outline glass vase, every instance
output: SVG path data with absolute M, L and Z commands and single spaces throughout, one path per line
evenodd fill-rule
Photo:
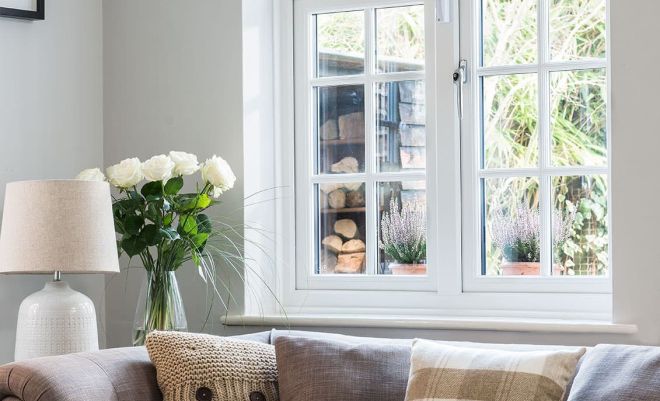
M 148 271 L 139 294 L 133 330 L 133 345 L 137 346 L 144 345 L 147 334 L 154 330 L 165 331 L 187 331 L 187 320 L 176 277 L 174 271 L 156 272 Z

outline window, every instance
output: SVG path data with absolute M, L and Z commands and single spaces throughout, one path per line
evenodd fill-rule
M 608 209 L 607 72 L 606 0 L 482 0 L 480 6 L 472 9 L 475 23 L 471 42 L 462 44 L 462 52 L 474 67 L 470 88 L 473 100 L 462 129 L 467 145 L 463 154 L 465 170 L 474 173 L 465 176 L 465 195 L 467 244 L 475 243 L 474 247 L 464 247 L 466 289 L 494 288 L 479 286 L 480 277 L 514 278 L 527 277 L 564 278 L 607 277 L 609 268 Z M 517 283 L 528 291 L 530 285 Z
M 296 77 L 297 112 L 299 119 L 296 127 L 297 179 L 297 211 L 299 246 L 301 281 L 313 280 L 321 286 L 337 286 L 335 279 L 345 280 L 394 275 L 427 277 L 426 256 L 426 216 L 427 122 L 425 5 L 415 2 L 390 4 L 386 1 L 373 1 L 361 6 L 342 6 L 331 1 L 302 0 L 294 3 L 302 25 L 308 26 L 305 36 L 297 35 L 297 65 L 303 73 Z M 388 247 L 387 238 L 409 241 L 410 247 Z
M 296 126 L 284 126 L 282 132 L 290 137 L 291 152 L 284 154 L 283 165 L 289 165 L 295 188 L 295 203 L 288 212 L 296 217 L 284 221 L 280 238 L 295 255 L 295 264 L 285 267 L 282 279 L 284 305 L 296 313 L 377 313 L 381 311 L 446 316 L 492 315 L 602 319 L 611 312 L 609 252 L 609 158 L 606 0 L 451 0 L 449 22 L 436 20 L 435 0 L 291 0 L 291 23 L 289 29 L 291 64 L 282 69 L 295 79 L 283 100 L 293 99 L 291 114 Z M 424 223 L 411 224 L 408 234 L 426 237 L 428 253 L 405 258 L 383 248 L 383 234 L 392 227 L 391 209 L 403 211 Z M 451 79 L 459 65 L 466 65 L 464 85 L 458 85 Z

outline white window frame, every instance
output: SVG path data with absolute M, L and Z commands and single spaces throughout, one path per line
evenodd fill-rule
M 435 10 L 436 0 L 424 0 L 426 17 L 426 71 L 427 117 L 432 115 L 444 125 L 435 127 L 427 120 L 427 163 L 433 163 L 434 167 L 427 166 L 427 198 L 429 202 L 428 267 L 433 276 L 432 289 L 426 290 L 385 287 L 383 283 L 394 284 L 393 277 L 376 276 L 358 277 L 331 277 L 327 287 L 316 283 L 311 274 L 314 261 L 304 249 L 310 247 L 307 242 L 301 243 L 297 231 L 298 188 L 301 184 L 309 193 L 309 182 L 300 178 L 294 162 L 299 144 L 294 133 L 301 117 L 296 111 L 297 94 L 294 79 L 299 77 L 301 67 L 294 63 L 294 54 L 302 50 L 294 48 L 295 31 L 309 32 L 309 26 L 300 26 L 294 16 L 299 0 L 274 0 L 275 88 L 275 184 L 286 194 L 276 199 L 276 250 L 277 278 L 273 285 L 277 299 L 274 309 L 289 316 L 339 316 L 343 315 L 397 318 L 418 317 L 422 319 L 488 317 L 523 319 L 610 320 L 612 311 L 611 294 L 603 292 L 578 292 L 568 293 L 550 292 L 522 293 L 509 290 L 503 286 L 481 291 L 465 291 L 463 273 L 468 268 L 462 259 L 467 236 L 463 233 L 462 192 L 468 170 L 461 172 L 461 148 L 465 148 L 465 128 L 461 134 L 457 109 L 457 90 L 451 78 L 460 59 L 458 42 L 459 34 L 463 37 L 471 30 L 464 24 L 459 30 L 459 9 L 471 9 L 467 3 L 475 0 L 449 0 L 450 22 L 436 22 Z M 375 4 L 370 0 L 315 0 L 319 8 L 315 12 L 357 8 Z M 302 76 L 311 80 L 311 71 Z M 469 95 L 464 106 L 470 107 Z M 298 275 L 300 270 L 307 272 L 302 277 Z M 263 301 L 268 302 L 272 296 L 266 296 Z M 391 4 L 386 0 L 377 4 Z M 253 309 L 261 310 L 262 304 Z
M 297 261 L 296 288 L 302 289 L 400 290 L 436 291 L 437 272 L 433 251 L 428 256 L 428 271 L 426 276 L 398 276 L 377 274 L 378 213 L 374 210 L 368 210 L 366 216 L 366 274 L 346 275 L 320 275 L 314 273 L 315 263 L 314 243 L 315 239 L 315 194 L 310 185 L 326 183 L 365 182 L 365 197 L 368 206 L 377 204 L 377 186 L 379 182 L 404 181 L 427 181 L 427 199 L 430 205 L 435 204 L 434 187 L 428 179 L 427 171 L 435 170 L 434 152 L 427 152 L 427 166 L 426 171 L 377 172 L 376 157 L 376 143 L 374 134 L 375 96 L 374 85 L 381 82 L 397 82 L 407 80 L 425 80 L 426 85 L 427 145 L 432 150 L 435 143 L 433 136 L 435 124 L 435 113 L 431 113 L 435 91 L 433 79 L 428 79 L 425 71 L 419 71 L 384 73 L 376 71 L 375 9 L 380 8 L 424 4 L 424 0 L 294 0 L 294 27 L 305 34 L 295 34 L 295 63 L 296 141 L 296 208 L 297 214 L 296 223 Z M 364 85 L 365 113 L 365 172 L 355 174 L 314 174 L 315 142 L 310 134 L 315 132 L 315 88 L 339 85 Z M 363 74 L 341 76 L 315 77 L 316 51 L 315 44 L 311 39 L 315 38 L 313 19 L 315 14 L 356 10 L 365 10 L 365 70 Z M 432 34 L 426 33 L 426 61 L 434 59 Z M 430 216 L 428 235 L 429 241 L 434 241 L 434 216 Z
M 545 227 L 551 227 L 551 176 L 578 176 L 600 174 L 608 176 L 608 224 L 610 235 L 612 231 L 611 219 L 610 162 L 611 158 L 610 121 L 611 98 L 610 93 L 609 6 L 607 12 L 607 50 L 606 59 L 593 59 L 570 61 L 551 61 L 549 46 L 549 14 L 550 0 L 539 0 L 537 11 L 538 28 L 537 32 L 538 44 L 537 65 L 480 66 L 481 41 L 479 32 L 481 20 L 480 0 L 461 0 L 461 37 L 470 39 L 461 41 L 461 56 L 468 61 L 469 68 L 468 81 L 464 88 L 465 94 L 465 116 L 462 122 L 462 165 L 464 208 L 463 223 L 464 236 L 463 247 L 463 288 L 465 292 L 499 291 L 504 292 L 611 293 L 611 234 L 610 236 L 608 276 L 599 277 L 551 276 L 552 241 L 547 231 L 541 233 L 541 275 L 537 277 L 523 276 L 494 277 L 481 275 L 481 235 L 482 220 L 480 190 L 480 179 L 485 178 L 510 177 L 538 177 L 540 181 L 540 211 Z M 604 167 L 559 167 L 551 165 L 551 145 L 549 105 L 550 85 L 549 78 L 551 72 L 584 70 L 586 69 L 605 69 L 607 86 L 607 150 L 608 164 Z M 480 137 L 480 77 L 515 74 L 536 73 L 538 77 L 539 119 L 537 125 L 539 132 L 539 167 L 511 169 L 481 169 L 479 161 L 481 156 Z

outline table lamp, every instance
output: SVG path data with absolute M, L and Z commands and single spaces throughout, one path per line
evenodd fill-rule
M 46 180 L 42 181 L 25 181 L 9 183 L 6 187 L 0 243 L 0 273 L 13 273 L 30 274 L 49 273 L 54 275 L 53 281 L 46 284 L 44 288 L 23 300 L 19 310 L 16 335 L 15 360 L 21 360 L 36 357 L 98 350 L 98 339 L 96 314 L 93 302 L 85 295 L 72 289 L 61 277 L 62 273 L 88 273 L 119 272 L 119 266 L 109 184 L 104 182 L 75 180 Z

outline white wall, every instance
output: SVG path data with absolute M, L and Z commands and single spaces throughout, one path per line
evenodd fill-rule
M 185 150 L 206 158 L 215 153 L 227 159 L 238 178 L 237 186 L 224 197 L 225 206 L 221 212 L 239 221 L 243 218 L 240 208 L 243 198 L 243 103 L 241 35 L 241 0 L 166 0 L 104 0 L 103 4 L 104 22 L 104 156 L 106 165 L 115 163 L 126 157 L 136 156 L 142 158 L 172 150 Z M 133 269 L 127 277 L 125 273 L 108 279 L 107 302 L 108 346 L 129 345 L 137 296 L 144 274 L 141 269 Z M 178 273 L 187 313 L 190 330 L 200 331 L 208 311 L 207 289 L 192 266 L 185 266 Z M 211 315 L 214 320 L 205 330 L 218 331 L 218 311 Z M 231 291 L 241 299 L 240 285 L 236 282 Z
M 613 235 L 614 291 L 613 309 L 616 320 L 639 324 L 640 332 L 636 339 L 645 343 L 660 344 L 660 248 L 658 244 L 660 225 L 660 188 L 658 184 L 658 154 L 660 147 L 660 127 L 658 120 L 660 80 L 653 72 L 655 66 L 660 65 L 660 48 L 653 41 L 660 36 L 660 25 L 657 20 L 660 10 L 660 3 L 656 0 L 638 0 L 633 2 L 621 0 L 611 0 L 612 92 L 612 184 L 614 212 L 612 222 L 614 229 Z
M 27 179 L 72 178 L 83 168 L 100 164 L 102 160 L 103 123 L 102 118 L 102 17 L 101 0 L 58 0 L 46 2 L 46 20 L 33 22 L 0 17 L 0 205 L 4 196 L 5 183 Z M 22 299 L 41 288 L 50 276 L 0 276 L 0 363 L 12 360 L 18 307 Z M 92 298 L 100 318 L 101 342 L 103 342 L 104 278 L 99 275 L 71 276 L 66 278 L 74 287 Z
M 243 0 L 244 44 L 257 53 L 241 55 L 241 0 L 219 2 L 171 0 L 156 7 L 156 1 L 104 0 L 105 46 L 105 160 L 109 164 L 131 155 L 146 156 L 176 147 L 205 154 L 213 150 L 227 156 L 234 167 L 246 166 L 246 172 L 238 171 L 239 180 L 251 178 L 256 161 L 261 161 L 264 149 L 243 147 L 241 129 L 244 110 L 247 140 L 260 129 L 265 129 L 273 117 L 265 113 L 272 89 L 272 53 L 263 45 L 270 35 L 263 31 L 271 11 L 261 0 Z M 660 137 L 655 119 L 660 80 L 648 75 L 648 66 L 659 65 L 658 46 L 649 45 L 649 41 L 660 35 L 660 28 L 655 19 L 660 13 L 660 3 L 655 0 L 637 0 L 633 6 L 622 0 L 611 0 L 612 72 L 613 223 L 614 315 L 618 322 L 639 324 L 640 332 L 634 335 L 556 334 L 474 331 L 451 331 L 324 328 L 320 330 L 386 337 L 420 337 L 499 342 L 586 344 L 609 342 L 660 344 L 660 313 L 656 312 L 660 299 L 660 248 L 656 243 L 660 217 L 657 201 L 660 194 L 655 182 L 657 151 L 660 147 Z M 107 296 L 109 345 L 127 345 L 139 283 L 139 273 L 111 280 Z M 180 275 L 191 329 L 198 330 L 205 307 L 206 294 L 192 271 Z M 210 331 L 219 333 L 260 330 L 256 327 L 224 329 L 216 324 Z M 240 188 L 229 197 L 227 208 L 240 206 L 241 192 Z M 241 88 L 241 61 L 247 75 Z M 252 180 L 246 194 L 257 186 Z

